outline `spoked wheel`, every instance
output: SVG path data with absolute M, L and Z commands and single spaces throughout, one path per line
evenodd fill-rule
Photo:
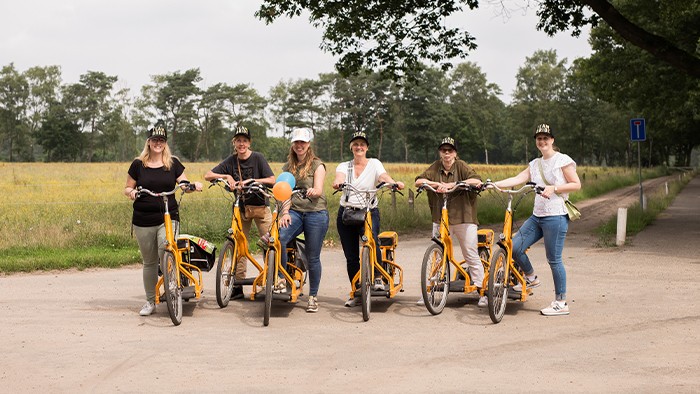
M 488 248 L 484 247 L 480 247 L 478 250 L 479 256 L 483 266 L 484 266 L 484 270 L 487 274 L 490 266 L 490 257 L 491 259 L 490 251 Z M 483 284 L 478 284 L 481 285 Z
M 446 305 L 447 299 L 449 292 L 450 266 L 449 262 L 443 262 L 443 248 L 439 245 L 433 244 L 426 251 L 423 259 L 421 271 L 421 289 L 424 302 L 429 312 L 434 315 L 440 314 Z
M 174 255 L 169 251 L 165 251 L 164 258 L 164 267 L 163 271 L 164 277 L 164 286 L 166 303 L 170 317 L 174 325 L 180 325 L 182 321 L 183 311 L 182 306 L 183 302 L 182 297 L 182 289 L 178 286 L 177 279 L 178 273 L 179 275 L 177 264 Z
M 276 277 L 275 276 L 275 261 L 276 251 L 273 249 L 268 249 L 266 256 L 266 268 L 267 270 L 266 275 L 265 290 L 264 313 L 264 318 L 263 322 L 264 326 L 268 326 L 270 318 L 272 301 L 273 295 L 273 288 L 275 284 Z
M 361 255 L 361 299 L 363 319 L 364 321 L 368 321 L 370 317 L 371 307 L 371 300 L 372 272 L 370 271 L 373 267 L 370 261 L 370 251 L 369 247 L 363 247 Z
M 229 302 L 234 284 L 234 280 L 235 272 L 233 263 L 235 254 L 235 246 L 234 242 L 227 240 L 224 244 L 223 250 L 219 257 L 217 265 L 216 297 L 218 305 L 222 308 L 226 307 Z
M 489 314 L 491 319 L 494 323 L 499 323 L 504 315 L 506 308 L 508 287 L 507 274 L 507 254 L 505 250 L 499 247 L 495 251 L 491 259 L 490 263 L 488 285 L 487 293 Z

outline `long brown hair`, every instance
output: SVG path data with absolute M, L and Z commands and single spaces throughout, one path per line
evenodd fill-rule
M 162 156 L 163 165 L 166 171 L 169 171 L 172 166 L 173 162 L 173 156 L 166 141 L 163 151 Z M 137 158 L 142 161 L 142 165 L 145 167 L 150 158 L 151 153 L 149 144 L 148 140 L 146 140 L 144 148 L 141 153 Z
M 290 148 L 289 153 L 287 157 L 287 163 L 288 171 L 300 178 L 306 178 L 310 173 L 313 162 L 313 160 L 317 158 L 310 144 L 303 161 L 299 161 L 297 156 L 293 149 L 293 144 Z

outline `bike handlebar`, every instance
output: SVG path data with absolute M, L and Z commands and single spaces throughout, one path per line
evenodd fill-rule
M 423 183 L 417 190 L 417 195 L 423 192 L 424 189 L 437 193 L 445 194 L 449 194 L 461 190 L 465 190 L 470 192 L 474 192 L 478 193 L 485 189 L 482 185 L 481 187 L 469 184 L 463 181 L 458 181 L 460 182 L 456 182 L 454 186 L 448 190 L 444 192 L 439 192 L 433 187 L 426 183 Z
M 532 182 L 528 182 L 520 188 L 515 190 L 507 189 L 502 189 L 495 185 L 496 184 L 488 179 L 484 184 L 486 189 L 494 189 L 498 191 L 503 193 L 514 194 L 518 194 L 523 192 L 527 192 L 534 191 L 538 194 L 542 194 L 540 193 L 545 190 L 543 186 L 539 186 Z
M 178 189 L 182 190 L 191 190 L 195 190 L 195 185 L 189 181 L 183 180 L 178 183 L 173 190 L 164 192 L 159 192 L 157 193 L 138 185 L 137 189 L 136 187 L 137 193 L 136 198 L 139 198 L 141 195 L 141 193 L 145 193 L 154 197 L 163 197 L 171 195 L 176 193 Z M 186 186 L 186 189 L 182 189 L 182 186 Z

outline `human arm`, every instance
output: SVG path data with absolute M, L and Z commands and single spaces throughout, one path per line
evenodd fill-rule
M 124 190 L 124 194 L 132 201 L 136 199 L 137 192 L 136 187 L 136 180 L 135 180 L 129 175 L 127 175 L 127 178 Z
M 198 191 L 202 192 L 202 183 L 198 182 L 196 182 L 190 183 L 195 186 L 195 189 L 193 190 L 189 188 L 184 189 L 186 193 L 187 192 Z M 183 171 L 183 173 L 177 178 L 177 183 L 179 183 L 183 181 L 188 181 L 187 177 L 186 176 Z
M 311 198 L 321 196 L 323 193 L 323 187 L 326 174 L 326 169 L 324 164 L 320 164 L 314 172 L 313 181 L 313 187 L 308 189 L 307 190 L 306 195 Z
M 394 181 L 392 177 L 386 172 L 385 172 L 379 176 L 378 179 L 380 182 L 384 182 L 390 184 L 397 184 L 399 190 L 403 190 L 405 186 L 403 182 L 399 181 L 398 182 Z
M 528 182 L 530 179 L 530 173 L 529 168 L 526 168 L 516 176 L 504 179 L 500 181 L 494 182 L 495 185 L 500 188 L 506 188 L 511 187 Z
M 332 187 L 337 190 L 340 186 L 341 184 L 345 183 L 346 175 L 345 173 L 336 171 L 335 179 L 334 179 Z
M 551 187 L 553 192 L 559 194 L 564 193 L 568 193 L 580 190 L 581 188 L 581 183 L 578 174 L 577 174 L 575 165 L 572 163 L 561 168 L 566 182 L 565 184 L 555 185 Z

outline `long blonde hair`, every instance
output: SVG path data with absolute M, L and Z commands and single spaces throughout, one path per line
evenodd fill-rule
M 288 171 L 302 179 L 307 177 L 311 171 L 313 161 L 317 158 L 310 144 L 303 161 L 299 161 L 297 156 L 293 149 L 293 144 L 290 148 L 289 153 L 287 157 L 287 163 Z
M 171 153 L 169 146 L 166 141 L 162 155 L 162 159 L 165 170 L 169 171 L 172 166 L 174 157 Z M 143 150 L 137 158 L 142 161 L 142 165 L 146 168 L 146 164 L 149 160 L 151 154 L 148 139 L 147 139 Z

